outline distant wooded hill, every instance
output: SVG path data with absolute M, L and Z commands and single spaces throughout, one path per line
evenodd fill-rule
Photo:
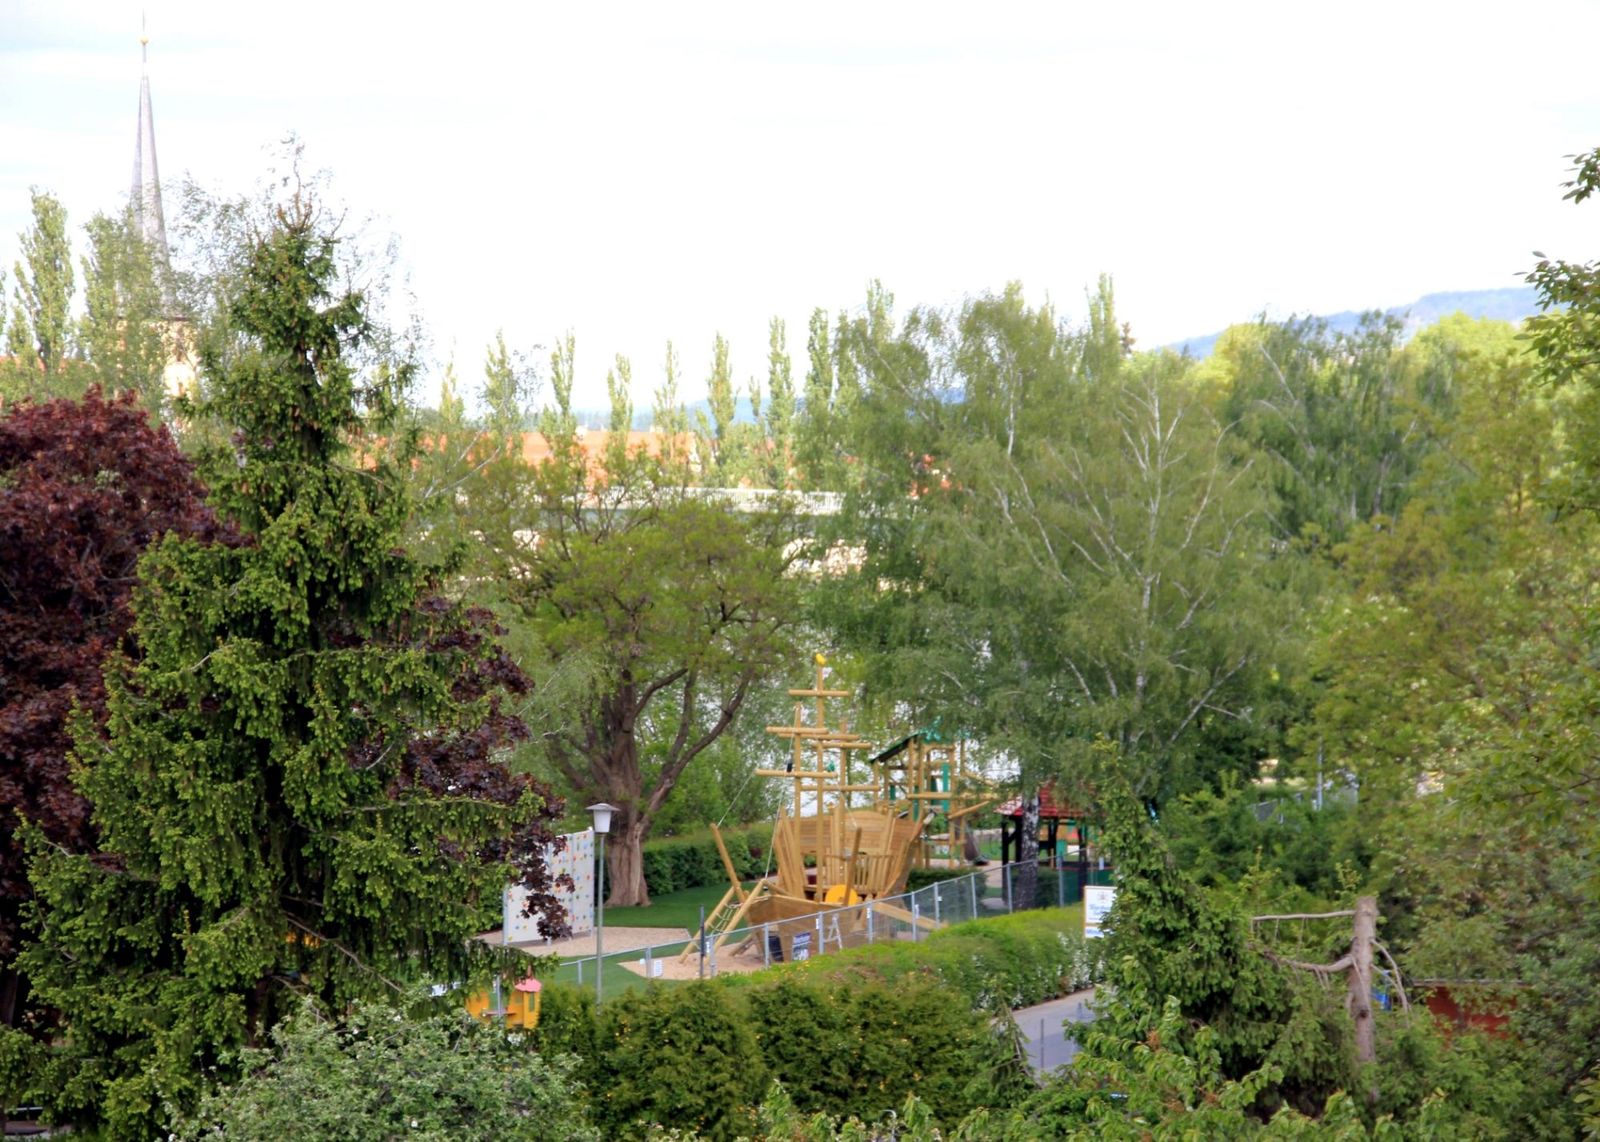
M 1498 289 L 1430 293 L 1409 304 L 1390 308 L 1383 312 L 1404 319 L 1407 336 L 1443 318 L 1459 312 L 1474 318 L 1485 318 L 1517 323 L 1539 311 L 1536 293 L 1530 285 Z M 1173 343 L 1167 347 L 1200 358 L 1209 356 L 1221 331 Z M 1365 311 L 1344 311 L 1320 317 L 1335 331 L 1353 332 Z

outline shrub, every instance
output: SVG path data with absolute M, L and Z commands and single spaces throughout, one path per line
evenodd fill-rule
M 1032 1005 L 1091 985 L 1100 975 L 1101 941 L 1085 939 L 1081 933 L 1081 908 L 1037 910 L 973 921 L 936 931 L 920 941 L 881 943 L 846 950 L 774 969 L 778 972 L 825 980 L 849 989 L 874 981 L 892 983 L 912 979 L 930 979 L 953 989 L 977 1009 L 994 1013 L 1006 1008 Z M 749 977 L 721 977 L 727 987 L 750 986 Z
M 178 1126 L 174 1139 L 274 1140 L 288 1138 L 319 1138 L 377 1142 L 398 1137 L 439 1140 L 466 1137 L 489 1137 L 526 1142 L 577 1142 L 599 1137 L 587 1123 L 569 1057 L 530 1051 L 525 1037 L 473 1019 L 459 1011 L 420 1017 L 383 1004 L 359 1005 L 343 1024 L 327 1020 L 309 1004 L 273 1030 L 270 1049 L 244 1051 L 244 1079 L 209 1093 L 194 1116 Z
M 598 1051 L 598 1029 L 592 988 L 566 984 L 545 983 L 540 998 L 540 1017 L 532 1036 L 534 1046 L 543 1054 L 570 1054 L 581 1060 L 584 1068 L 583 1077 L 590 1078 L 587 1069 L 592 1067 Z
M 786 975 L 749 989 L 742 997 L 748 1006 L 753 1033 L 766 1066 L 801 1110 L 832 1109 L 841 1092 L 851 1088 L 851 1053 L 844 1048 L 852 1033 L 846 1004 L 833 1002 L 834 993 L 803 977 Z
M 928 980 L 895 985 L 877 984 L 833 995 L 832 1000 L 846 1009 L 853 1038 L 849 1085 L 822 1105 L 833 1111 L 875 1117 L 899 1105 L 914 1092 L 940 1120 L 951 1124 L 978 1105 L 1008 1102 L 1008 1094 L 1017 1094 L 1021 1076 L 1015 1056 L 1008 1055 L 987 1014 L 955 1001 L 947 988 Z
M 707 833 L 650 841 L 644 846 L 642 856 L 644 876 L 651 895 L 666 894 L 700 886 L 723 883 L 726 876 L 713 836 Z M 767 857 L 771 841 L 771 825 L 756 824 L 735 832 L 724 832 L 723 837 L 736 871 L 743 880 L 762 875 L 767 871 Z
M 909 871 L 906 887 L 906 892 L 914 892 L 935 883 L 965 877 L 972 874 L 973 870 L 967 867 L 914 867 Z
M 971 1109 L 1002 1094 L 1018 1078 L 1015 1065 L 986 1015 L 956 1000 L 946 988 L 929 981 L 895 984 L 872 982 L 846 987 L 795 977 L 773 979 L 747 990 L 743 996 L 763 1062 L 800 1109 L 878 1118 L 914 1093 L 944 1122 L 954 1122 Z
M 599 1052 L 594 1070 L 593 1105 L 608 1138 L 642 1138 L 651 1124 L 693 1130 L 709 1140 L 732 1140 L 752 1130 L 755 1110 L 768 1086 L 769 1074 L 747 1022 L 744 1006 L 714 982 L 694 982 L 672 987 L 653 986 L 627 991 L 606 1005 L 600 1016 Z
M 1006 1007 L 1030 1005 L 1085 986 L 1098 976 L 1100 941 L 1083 940 L 1079 908 L 989 918 L 944 929 L 916 942 L 891 942 L 850 949 L 760 973 L 630 991 L 606 1004 L 596 1033 L 591 992 L 566 986 L 547 987 L 537 1041 L 543 1050 L 570 1052 L 591 1060 L 581 1073 L 594 1095 L 596 1117 L 609 1137 L 640 1137 L 652 1123 L 709 1138 L 731 1138 L 753 1129 L 755 1109 L 775 1078 L 800 1110 L 859 1116 L 873 1122 L 914 1093 L 942 1122 L 953 1123 L 978 1106 L 1005 1105 L 1021 1074 L 989 1017 Z

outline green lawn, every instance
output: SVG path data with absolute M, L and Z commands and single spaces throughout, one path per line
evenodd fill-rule
M 699 921 L 699 909 L 704 906 L 708 918 L 727 890 L 727 884 L 719 883 L 654 897 L 651 905 L 644 907 L 614 907 L 605 909 L 605 921 L 608 926 L 683 928 L 686 934 L 697 928 Z M 756 882 L 751 881 L 746 884 L 747 888 Z
M 725 885 L 712 885 L 656 896 L 648 907 L 613 907 L 605 910 L 605 927 L 647 927 L 679 929 L 685 937 L 698 927 L 702 905 L 709 917 L 727 889 Z M 603 994 L 610 996 L 644 984 L 646 980 L 623 966 L 623 962 L 643 959 L 643 951 L 635 950 L 624 953 L 608 954 L 604 961 Z M 574 984 L 579 983 L 579 967 L 573 959 L 565 959 L 560 968 L 544 977 L 548 982 Z M 682 939 L 654 950 L 659 958 L 675 957 L 688 941 Z M 594 963 L 591 957 L 582 963 L 582 985 L 592 989 L 594 981 Z

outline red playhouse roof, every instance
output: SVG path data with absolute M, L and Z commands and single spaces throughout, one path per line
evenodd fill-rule
M 1055 800 L 1052 782 L 1046 782 L 1040 789 L 1040 820 L 1078 819 L 1087 815 L 1083 810 Z M 1022 817 L 1023 799 L 1018 797 L 1007 801 L 998 807 L 997 811 L 1001 816 L 1012 817 Z

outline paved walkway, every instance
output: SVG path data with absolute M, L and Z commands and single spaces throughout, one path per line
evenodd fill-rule
M 1013 1011 L 1013 1017 L 1029 1045 L 1028 1061 L 1038 1073 L 1046 1073 L 1071 1062 L 1079 1050 L 1078 1043 L 1068 1034 L 1067 1025 L 1091 1022 L 1093 1018 L 1089 1006 L 1096 992 L 1091 988 L 1035 1006 Z
M 692 938 L 690 932 L 684 928 L 630 927 L 607 925 L 604 934 L 604 949 L 608 962 L 613 954 L 641 950 L 647 947 L 663 947 L 682 944 Z M 548 942 L 541 940 L 512 945 L 535 956 L 554 955 L 565 958 L 595 955 L 596 935 L 592 930 L 566 939 Z M 486 942 L 499 945 L 502 932 L 495 930 L 478 937 Z

